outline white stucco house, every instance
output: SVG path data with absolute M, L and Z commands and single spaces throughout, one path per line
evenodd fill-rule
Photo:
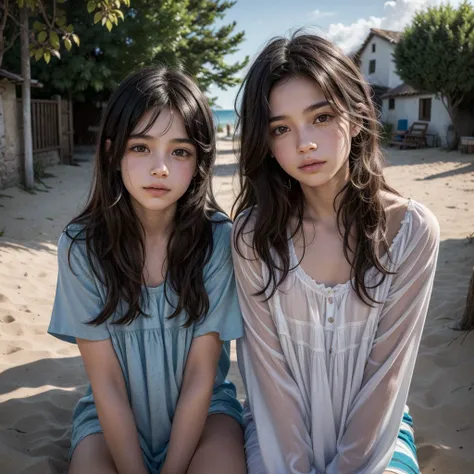
M 395 131 L 399 120 L 407 120 L 409 126 L 414 122 L 428 122 L 428 145 L 433 146 L 445 146 L 447 141 L 447 131 L 451 121 L 448 113 L 441 100 L 437 99 L 434 94 L 426 94 L 416 90 L 403 82 L 397 74 L 393 57 L 395 47 L 402 37 L 402 32 L 378 29 L 371 29 L 370 33 L 354 57 L 358 63 L 365 78 L 371 84 L 375 94 L 375 101 L 379 107 L 382 122 L 392 123 Z

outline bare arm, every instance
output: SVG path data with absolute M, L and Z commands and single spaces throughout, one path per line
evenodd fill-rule
M 221 352 L 222 344 L 217 333 L 213 332 L 194 338 L 186 364 L 183 382 L 173 422 L 169 446 L 167 456 L 161 474 L 185 474 L 198 444 L 207 418 L 218 362 Z
M 128 398 L 126 387 L 122 372 L 110 339 L 99 341 L 93 341 L 81 339 L 77 339 L 77 341 L 92 388 L 100 423 L 104 433 L 104 437 L 119 474 L 148 474 L 142 456 L 135 422 Z

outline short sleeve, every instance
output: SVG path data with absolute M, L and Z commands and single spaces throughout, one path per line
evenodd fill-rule
M 72 243 L 72 239 L 64 232 L 59 238 L 58 247 L 58 275 L 56 291 L 50 324 L 48 329 L 48 333 L 66 342 L 76 343 L 76 338 L 91 340 L 104 340 L 110 337 L 109 331 L 105 323 L 98 326 L 86 324 L 98 316 L 103 306 L 103 302 L 97 286 L 97 281 L 88 262 L 84 243 L 80 241 Z
M 205 270 L 205 286 L 208 293 L 210 306 L 206 316 L 194 326 L 194 338 L 212 332 L 217 332 L 223 342 L 240 338 L 243 334 L 243 325 L 236 287 L 232 260 L 231 243 L 231 234 L 232 226 L 230 222 L 214 222 L 214 246 L 212 256 Z

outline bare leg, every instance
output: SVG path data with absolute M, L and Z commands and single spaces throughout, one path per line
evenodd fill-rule
M 103 434 L 99 433 L 90 435 L 83 439 L 75 449 L 72 457 L 69 469 L 69 474 L 118 474 L 114 463 L 105 441 Z
M 215 414 L 208 417 L 201 439 L 188 469 L 187 474 L 247 474 L 245 458 L 243 432 L 241 427 L 237 421 L 231 417 L 223 414 Z

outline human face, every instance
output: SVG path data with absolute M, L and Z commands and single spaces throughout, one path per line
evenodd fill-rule
M 151 128 L 144 134 L 140 133 L 148 122 L 150 112 L 142 118 L 128 140 L 125 154 L 121 162 L 121 171 L 123 183 L 130 195 L 135 209 L 139 212 L 161 211 L 170 210 L 185 193 L 190 184 L 196 169 L 197 149 L 187 135 L 182 115 L 166 107 L 161 112 Z
M 358 131 L 357 127 L 351 124 L 345 115 L 337 114 L 331 106 L 316 82 L 306 77 L 295 77 L 283 81 L 274 86 L 269 96 L 270 114 L 270 150 L 280 165 L 288 174 L 301 183 L 302 187 L 320 187 L 332 180 L 336 175 L 341 176 L 346 180 L 349 172 L 348 161 L 350 150 L 351 138 L 357 135 Z

